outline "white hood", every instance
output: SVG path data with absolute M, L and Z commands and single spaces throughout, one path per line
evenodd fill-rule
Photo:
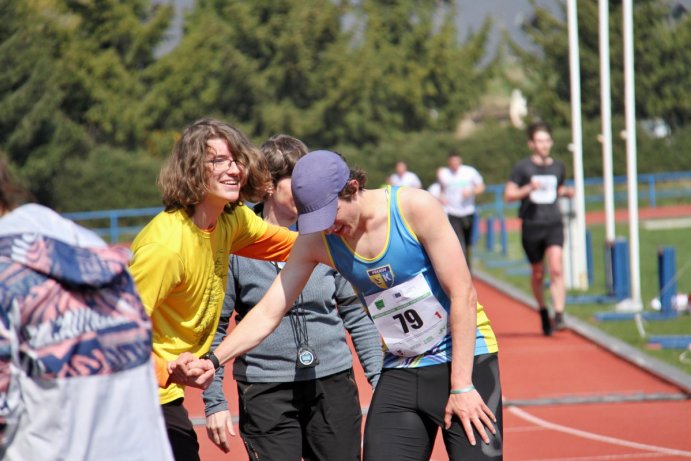
M 36 204 L 27 204 L 17 208 L 0 219 L 0 237 L 21 234 L 37 234 L 57 240 L 75 246 L 84 248 L 95 247 L 103 247 L 107 244 L 95 233 L 63 217 L 49 208 Z

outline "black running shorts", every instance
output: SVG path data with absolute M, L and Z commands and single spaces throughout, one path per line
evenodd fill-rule
M 538 225 L 524 221 L 522 225 L 522 245 L 529 262 L 533 264 L 543 261 L 547 247 L 556 246 L 563 247 L 564 241 L 564 231 L 562 223 L 557 223 L 545 225 L 543 224 Z

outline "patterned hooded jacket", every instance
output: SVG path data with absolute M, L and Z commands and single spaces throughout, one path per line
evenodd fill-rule
M 172 460 L 158 400 L 156 383 L 151 362 L 151 325 L 127 269 L 130 254 L 125 248 L 110 248 L 96 235 L 42 206 L 32 204 L 21 207 L 0 219 L 0 458 L 11 460 Z

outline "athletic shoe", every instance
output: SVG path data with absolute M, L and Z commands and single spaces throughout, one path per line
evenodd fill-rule
M 546 336 L 552 336 L 552 325 L 548 309 L 546 307 L 542 307 L 538 310 L 540 315 L 543 334 Z
M 564 330 L 566 327 L 564 320 L 563 313 L 559 312 L 555 312 L 555 328 L 557 331 Z

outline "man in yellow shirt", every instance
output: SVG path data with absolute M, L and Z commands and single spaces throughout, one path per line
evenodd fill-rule
M 226 123 L 211 119 L 202 119 L 186 128 L 159 176 L 159 183 L 165 208 L 141 231 L 132 244 L 134 256 L 130 269 L 153 326 L 153 348 L 161 403 L 170 441 L 176 460 L 199 460 L 197 438 L 183 403 L 185 384 L 204 388 L 209 384 L 219 361 L 209 357 L 216 367 L 194 373 L 187 369 L 186 364 L 208 352 L 219 320 L 226 288 L 229 253 L 265 260 L 286 260 L 297 235 L 279 226 L 269 225 L 245 206 L 242 202 L 259 198 L 270 184 L 270 176 L 264 159 L 243 133 Z

